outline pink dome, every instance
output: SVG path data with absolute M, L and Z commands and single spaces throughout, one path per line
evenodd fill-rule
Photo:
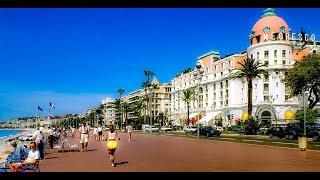
M 254 37 L 260 36 L 261 40 L 260 42 L 264 42 L 262 41 L 266 32 L 267 35 L 268 33 L 268 40 L 270 40 L 273 38 L 273 34 L 271 33 L 287 33 L 290 31 L 288 26 L 286 22 L 280 17 L 276 15 L 275 10 L 271 8 L 269 8 L 265 10 L 263 15 L 262 16 L 255 24 L 252 29 L 251 36 L 251 38 L 253 38 L 252 44 L 255 44 L 259 42 Z

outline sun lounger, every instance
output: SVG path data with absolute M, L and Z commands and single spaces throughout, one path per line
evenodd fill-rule
M 79 148 L 78 148 L 77 144 L 73 144 L 72 146 L 68 140 L 65 140 L 66 145 L 68 145 L 70 149 L 70 151 L 73 151 L 80 152 Z
M 58 149 L 58 152 L 63 152 L 70 151 L 70 149 L 65 148 L 66 142 L 67 142 L 66 139 L 59 145 L 55 145 L 54 148 L 54 149 Z

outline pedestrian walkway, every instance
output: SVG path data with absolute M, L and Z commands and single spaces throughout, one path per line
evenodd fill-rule
M 42 172 L 203 172 L 207 171 L 212 172 L 271 172 L 285 171 L 288 172 L 301 172 L 305 171 L 312 172 L 316 172 L 320 171 L 320 152 L 300 151 L 293 149 L 260 146 L 203 139 L 199 140 L 192 138 L 169 136 L 159 136 L 147 134 L 133 134 L 133 141 L 128 142 L 127 134 L 122 133 L 120 137 L 119 146 L 116 152 L 116 167 L 111 167 L 105 146 L 106 142 L 94 141 L 91 134 L 89 142 L 88 152 L 81 152 L 51 153 L 47 155 L 45 160 L 41 162 L 40 167 Z M 78 138 L 69 138 L 71 144 L 76 143 L 80 146 Z

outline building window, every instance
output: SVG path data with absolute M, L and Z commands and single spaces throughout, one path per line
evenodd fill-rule
M 214 83 L 213 85 L 213 89 L 216 90 L 216 84 Z
M 255 84 L 255 89 L 257 89 L 257 84 Z
M 222 70 L 220 74 L 221 74 L 222 77 L 223 75 L 223 71 Z
M 268 66 L 269 65 L 268 61 L 266 61 L 264 62 L 265 66 Z
M 269 78 L 269 76 L 268 75 L 264 75 L 264 82 L 268 82 Z
M 214 78 L 216 78 L 216 74 L 214 74 Z
M 288 101 L 289 99 L 289 95 L 285 95 L 285 101 Z
M 274 50 L 274 57 L 277 58 L 277 50 Z
M 222 99 L 223 95 L 223 91 L 220 91 L 220 96 Z
M 215 100 L 216 98 L 216 93 L 214 91 L 214 95 L 213 96 Z
M 224 105 L 223 104 L 223 101 L 220 101 L 220 106 Z
M 216 107 L 216 102 L 214 102 L 214 107 Z
M 223 86 L 223 83 L 221 81 L 220 83 L 220 87 L 222 90 Z
M 276 87 L 278 87 L 278 81 L 276 84 Z
M 263 92 L 264 94 L 268 94 L 269 92 L 269 84 L 264 84 L 264 88 Z
M 256 54 L 258 61 L 259 59 L 259 52 L 257 52 Z
M 227 107 L 228 103 L 228 100 L 226 100 L 225 104 Z
M 269 51 L 264 51 L 264 58 L 267 59 L 269 58 Z
M 277 65 L 277 60 L 274 60 L 274 65 Z
M 286 50 L 282 50 L 282 57 L 285 58 L 286 56 Z
M 264 96 L 264 101 L 269 101 L 269 96 Z
M 286 63 L 286 61 L 284 60 L 282 60 L 282 64 L 285 65 Z
M 253 59 L 253 54 L 251 54 L 251 59 Z

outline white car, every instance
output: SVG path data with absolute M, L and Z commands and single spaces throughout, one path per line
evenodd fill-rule
M 161 131 L 168 132 L 168 131 L 172 131 L 172 128 L 168 127 L 161 127 Z
M 182 129 L 187 133 L 193 133 L 197 132 L 197 126 L 186 126 Z
M 153 126 L 147 126 L 144 128 L 144 132 L 159 132 L 159 127 Z

